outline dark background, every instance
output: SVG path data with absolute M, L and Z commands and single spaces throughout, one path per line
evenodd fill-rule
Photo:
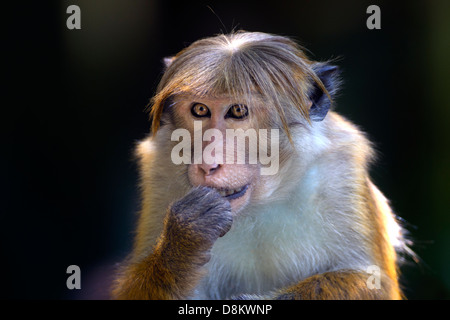
M 111 267 L 129 253 L 138 203 L 136 167 L 132 157 L 134 144 L 149 132 L 148 114 L 144 110 L 161 76 L 162 58 L 174 54 L 199 38 L 238 29 L 267 32 L 290 36 L 310 50 L 309 56 L 317 61 L 335 58 L 342 71 L 344 85 L 337 101 L 337 110 L 363 128 L 379 149 L 379 159 L 371 172 L 375 182 L 391 201 L 395 210 L 405 221 L 415 244 L 413 248 L 421 259 L 419 265 L 411 261 L 402 269 L 406 296 L 410 299 L 441 299 L 450 298 L 450 110 L 450 1 L 263 1 L 247 2 L 232 0 L 220 2 L 215 1 L 73 0 L 2 3 L 2 53 L 2 97 L 0 113 L 1 152 L 0 157 L 0 297 L 22 299 L 84 299 L 105 297 L 102 288 L 110 275 Z M 73 264 L 81 267 L 82 290 L 69 291 L 66 287 L 66 268 Z M 81 7 L 81 30 L 68 30 L 66 9 L 72 3 Z M 381 7 L 381 30 L 368 30 L 366 9 L 372 3 Z

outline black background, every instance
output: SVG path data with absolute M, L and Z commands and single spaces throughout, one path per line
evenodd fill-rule
M 77 299 L 106 298 L 104 288 L 111 274 L 111 268 L 129 253 L 139 197 L 136 186 L 137 175 L 133 155 L 133 145 L 149 132 L 148 114 L 144 110 L 161 76 L 163 57 L 172 55 L 199 38 L 238 29 L 269 32 L 293 37 L 309 50 L 309 56 L 317 61 L 335 58 L 342 71 L 344 84 L 337 102 L 337 110 L 363 128 L 379 150 L 378 162 L 371 172 L 375 182 L 390 200 L 397 213 L 407 221 L 406 225 L 415 241 L 414 249 L 422 260 L 418 265 L 410 261 L 402 270 L 406 296 L 410 299 L 441 299 L 450 297 L 450 202 L 448 198 L 450 174 L 450 100 L 449 96 L 450 54 L 450 7 L 448 1 L 253 1 L 212 1 L 114 0 L 75 1 L 5 1 L 2 5 L 2 79 L 2 97 L 0 113 L 0 288 L 0 297 L 18 299 Z M 66 286 L 66 268 L 73 264 L 80 266 L 82 273 L 82 290 L 69 291 Z M 81 30 L 68 30 L 66 7 L 75 3 L 81 7 Z M 381 30 L 368 30 L 366 9 L 372 3 L 381 7 Z

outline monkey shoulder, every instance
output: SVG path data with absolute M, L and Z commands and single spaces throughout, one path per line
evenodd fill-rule
M 353 161 L 355 165 L 364 167 L 373 160 L 375 155 L 374 151 L 373 144 L 368 138 L 366 133 L 357 125 L 343 116 L 335 112 L 330 112 L 326 120 L 324 135 L 325 134 L 329 141 L 329 148 L 338 158 L 345 159 L 349 161 Z

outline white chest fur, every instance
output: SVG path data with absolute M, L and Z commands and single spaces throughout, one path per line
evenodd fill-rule
M 242 294 L 266 294 L 299 281 L 314 274 L 339 269 L 343 267 L 355 268 L 361 265 L 368 265 L 367 257 L 357 245 L 342 252 L 342 242 L 355 235 L 344 231 L 350 226 L 331 225 L 325 222 L 327 213 L 319 211 L 325 209 L 312 206 L 314 188 L 306 179 L 304 183 L 308 186 L 308 190 L 301 186 L 303 192 L 294 191 L 295 197 L 283 202 L 253 207 L 244 215 L 237 217 L 231 230 L 223 237 L 218 239 L 213 248 L 211 260 L 206 266 L 209 273 L 197 288 L 195 298 L 204 299 L 223 299 Z

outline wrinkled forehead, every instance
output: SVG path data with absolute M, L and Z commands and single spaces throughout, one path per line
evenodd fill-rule
M 260 93 L 255 92 L 250 95 L 233 95 L 225 93 L 202 94 L 188 93 L 177 94 L 172 96 L 170 100 L 175 104 L 197 102 L 216 104 L 240 104 L 245 105 L 250 108 L 259 108 L 263 106 L 265 100 Z

